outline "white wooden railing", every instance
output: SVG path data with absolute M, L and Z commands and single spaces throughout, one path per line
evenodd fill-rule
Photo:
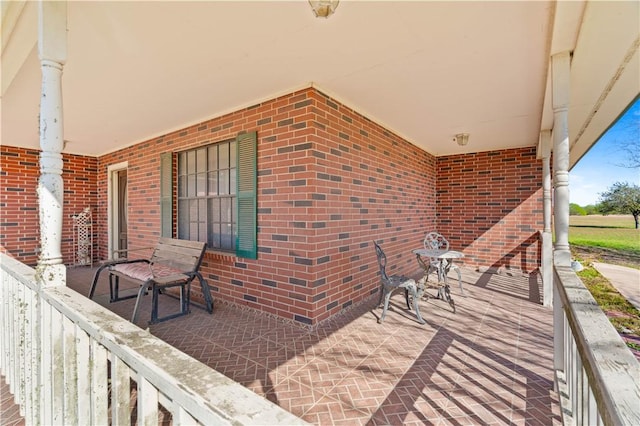
M 579 425 L 640 425 L 640 364 L 628 349 L 615 329 L 582 282 L 570 267 L 555 265 L 554 284 L 554 366 L 556 374 L 556 384 L 561 400 L 563 423 Z
M 39 290 L 35 277 L 35 271 L 0 252 L 0 371 L 7 381 L 27 424 L 68 425 L 130 424 L 132 417 L 139 424 L 152 425 L 170 415 L 173 424 L 306 424 L 302 420 L 205 365 L 183 353 L 83 296 L 63 285 Z

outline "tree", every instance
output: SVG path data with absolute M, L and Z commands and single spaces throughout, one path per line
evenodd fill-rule
M 623 162 L 616 165 L 627 168 L 640 168 L 640 138 L 637 137 L 638 133 L 636 129 L 636 137 L 630 139 L 620 143 L 619 148 L 625 152 L 624 158 L 627 159 Z
M 598 210 L 597 206 L 593 205 L 589 204 L 591 205 L 584 206 L 584 209 L 586 213 L 586 215 L 593 215 L 598 214 Z
M 569 214 L 572 215 L 577 215 L 582 216 L 586 215 L 586 212 L 584 208 L 583 208 L 579 205 L 574 203 L 570 203 L 570 207 Z
M 616 182 L 605 192 L 600 194 L 600 199 L 599 210 L 603 213 L 607 213 L 632 214 L 635 221 L 635 228 L 639 229 L 640 211 L 640 186 L 633 184 Z

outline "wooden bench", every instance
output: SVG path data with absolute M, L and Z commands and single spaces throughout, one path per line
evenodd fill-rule
M 92 299 L 101 272 L 105 269 L 109 270 L 110 303 L 137 297 L 131 321 L 136 323 L 141 297 L 150 290 L 152 291 L 152 301 L 151 324 L 188 314 L 190 310 L 190 284 L 197 277 L 200 281 L 208 312 L 212 313 L 213 303 L 208 284 L 203 278 L 199 271 L 207 244 L 202 242 L 165 238 L 160 238 L 150 259 L 120 259 L 106 262 L 98 268 L 93 279 L 88 298 Z M 163 290 L 172 287 L 180 287 L 180 311 L 158 318 L 158 297 Z M 119 291 L 120 277 L 139 283 L 140 287 L 136 294 L 120 296 Z

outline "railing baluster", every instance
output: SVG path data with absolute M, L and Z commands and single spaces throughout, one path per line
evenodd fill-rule
M 113 356 L 111 360 L 111 400 L 112 424 L 120 426 L 130 425 L 130 400 L 131 396 L 130 387 L 130 375 L 129 368 L 120 358 Z
M 138 406 L 137 415 L 137 425 L 154 426 L 158 424 L 158 396 L 157 389 L 150 384 L 144 377 L 138 376 L 137 381 L 137 408 Z
M 63 315 L 64 356 L 63 354 L 64 374 L 64 418 L 65 424 L 78 424 L 78 415 L 77 406 L 78 396 L 77 377 L 78 373 L 77 366 L 77 361 L 75 327 L 74 323 L 67 317 Z
M 13 285 L 13 279 L 6 277 L 4 273 L 1 274 L 3 279 L 0 285 L 0 309 L 3 309 L 0 313 L 0 373 L 4 376 L 8 378 L 9 367 L 8 362 L 9 357 L 8 352 L 10 345 L 8 344 L 9 320 L 8 314 L 10 305 L 8 299 L 9 291 L 9 287 Z
M 173 424 L 178 425 L 192 425 L 197 424 L 197 422 L 189 413 L 185 411 L 183 407 L 178 407 L 177 411 L 174 416 L 173 419 Z
M 25 391 L 24 387 L 25 381 L 26 362 L 25 357 L 25 346 L 24 342 L 25 336 L 25 323 L 26 319 L 25 310 L 25 286 L 19 286 L 17 294 L 17 302 L 18 310 L 16 318 L 17 322 L 17 332 L 16 336 L 18 349 L 17 348 L 16 361 L 18 368 L 18 372 L 16 386 L 15 385 L 16 398 L 20 405 L 20 413 L 23 417 L 25 414 Z
M 75 327 L 75 336 L 76 347 L 75 351 L 76 357 L 77 381 L 77 391 L 78 393 L 76 402 L 77 410 L 77 424 L 83 425 L 87 425 L 91 424 L 91 370 L 90 366 L 92 363 L 90 348 L 90 340 L 88 334 L 78 327 Z
M 91 361 L 90 365 L 91 391 L 91 417 L 90 424 L 95 425 L 108 424 L 108 371 L 107 352 L 105 348 L 93 339 L 91 341 Z
M 24 338 L 25 352 L 25 380 L 26 408 L 25 417 L 31 424 L 36 424 L 34 416 L 37 412 L 34 410 L 37 397 L 36 389 L 38 381 L 38 362 L 34 348 L 34 336 L 37 329 L 37 313 L 36 298 L 33 291 L 29 288 L 25 288 L 25 306 L 27 322 L 25 325 L 25 334 Z
M 15 280 L 11 280 L 10 284 L 11 290 L 7 297 L 9 305 L 8 308 L 7 322 L 8 326 L 7 335 L 8 348 L 7 349 L 8 357 L 7 362 L 8 368 L 8 372 L 6 375 L 9 385 L 10 392 L 14 395 L 14 401 L 17 401 L 17 397 L 15 389 L 15 385 L 17 381 L 16 354 L 17 345 L 16 332 L 18 328 L 16 316 L 17 302 L 17 286 Z
M 53 322 L 52 315 L 52 309 L 51 305 L 41 301 L 40 306 L 41 317 L 40 322 L 40 334 L 41 338 L 40 351 L 41 376 L 40 380 L 44 383 L 49 383 L 53 384 L 53 374 L 52 367 L 53 359 L 52 326 Z M 54 423 L 52 386 L 42 386 L 40 390 L 40 424 L 46 425 Z
M 55 309 L 51 309 L 51 350 L 52 354 L 51 361 L 51 377 L 52 389 L 51 393 L 52 401 L 52 424 L 57 425 L 61 425 L 65 424 L 64 413 L 65 402 L 64 361 L 63 326 L 63 317 L 61 313 Z

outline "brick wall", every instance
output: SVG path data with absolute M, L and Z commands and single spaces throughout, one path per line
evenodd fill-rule
M 536 157 L 535 147 L 440 157 L 437 161 L 437 211 L 439 231 L 447 236 L 453 247 L 465 251 L 465 265 L 491 267 L 495 269 L 505 268 L 531 272 L 539 267 L 540 249 L 537 232 L 543 229 L 542 194 L 542 164 Z
M 0 207 L 2 211 L 0 218 L 0 248 L 22 262 L 32 266 L 37 263 L 39 248 L 39 215 L 37 189 L 39 173 L 39 151 L 1 145 L 0 150 L 1 169 L 0 174 Z M 73 246 L 73 222 L 72 215 L 79 213 L 86 207 L 96 208 L 96 159 L 91 157 L 63 154 L 63 167 L 64 193 L 62 247 L 63 263 L 72 265 L 75 261 Z
M 240 132 L 256 130 L 258 135 L 258 235 L 259 259 L 251 260 L 210 253 L 204 259 L 202 270 L 217 297 L 309 324 L 322 320 L 376 292 L 379 284 L 372 239 L 380 240 L 389 257 L 391 268 L 398 271 L 416 270 L 415 259 L 409 250 L 420 244 L 424 230 L 435 226 L 435 158 L 348 108 L 312 89 L 307 89 L 193 126 L 102 157 L 98 160 L 98 226 L 102 259 L 106 257 L 107 166 L 126 161 L 128 165 L 129 199 L 128 218 L 130 247 L 145 247 L 159 238 L 159 157 L 162 152 L 183 150 L 234 137 Z
M 175 152 L 235 137 L 240 131 L 258 131 L 258 260 L 251 260 L 215 253 L 207 253 L 201 269 L 218 299 L 245 305 L 303 323 L 314 324 L 376 293 L 379 286 L 378 270 L 372 240 L 380 242 L 388 257 L 389 273 L 414 273 L 418 267 L 411 250 L 422 245 L 424 233 L 436 229 L 448 237 L 454 249 L 464 250 L 468 266 L 504 267 L 532 271 L 538 266 L 539 256 L 535 233 L 542 227 L 541 166 L 535 157 L 535 147 L 435 158 L 344 105 L 310 88 L 219 117 L 94 159 L 65 155 L 65 262 L 71 262 L 71 213 L 80 212 L 86 205 L 95 206 L 94 229 L 98 260 L 108 258 L 107 202 L 108 166 L 127 161 L 128 171 L 128 232 L 130 248 L 150 247 L 160 236 L 159 185 L 159 159 L 162 152 Z M 38 234 L 37 199 L 38 152 L 3 146 L 2 151 L 2 246 L 25 263 L 35 263 Z M 194 288 L 194 299 L 202 298 Z

